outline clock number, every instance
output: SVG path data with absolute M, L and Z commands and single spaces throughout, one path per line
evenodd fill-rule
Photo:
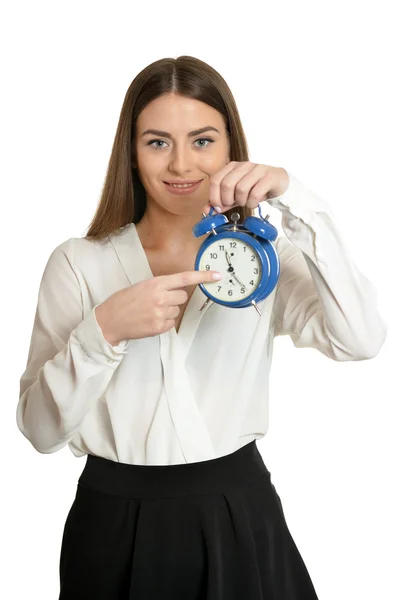
M 243 248 L 244 253 L 245 251 L 246 253 L 246 249 L 247 249 L 245 245 Z
M 255 261 L 255 255 L 253 255 L 252 254 L 251 259 L 252 262 Z
M 207 265 L 205 266 L 206 270 L 210 270 L 210 265 Z
M 241 287 L 241 294 L 244 294 L 245 292 L 245 288 L 243 287 Z
M 256 269 L 255 267 L 254 272 L 256 275 L 259 271 L 259 269 L 257 268 Z
M 254 281 L 252 280 L 248 283 L 250 283 L 250 285 L 254 285 Z
M 224 250 L 224 245 L 219 245 L 219 250 L 222 251 Z
M 213 259 L 217 259 L 218 257 L 217 253 L 210 253 L 210 258 Z
M 229 290 L 228 293 L 229 296 L 232 296 L 233 295 L 233 291 L 231 290 Z
M 217 291 L 219 292 L 222 286 L 218 286 L 218 290 Z
M 232 241 L 234 242 L 230 242 L 230 248 L 236 248 L 236 241 Z

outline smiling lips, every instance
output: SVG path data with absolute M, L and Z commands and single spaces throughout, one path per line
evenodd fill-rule
M 177 184 L 181 185 L 197 183 L 197 182 L 201 180 L 167 180 L 169 181 L 165 181 L 165 183 L 172 184 Z
M 170 185 L 174 187 L 181 188 L 187 188 L 192 186 L 196 184 L 195 183 L 185 184 L 180 184 L 168 183 L 168 185 Z
M 164 182 L 170 192 L 174 194 L 180 195 L 184 195 L 193 193 L 198 188 L 202 182 L 202 180 L 200 180 L 195 183 L 185 184 L 173 184 L 165 182 Z

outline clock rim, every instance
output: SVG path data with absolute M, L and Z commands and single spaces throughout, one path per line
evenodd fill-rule
M 259 284 L 251 294 L 244 299 L 231 301 L 218 299 L 206 289 L 203 283 L 198 284 L 200 288 L 208 298 L 216 303 L 233 308 L 244 308 L 251 305 L 257 298 L 262 296 L 263 291 L 267 285 L 267 278 L 265 273 L 270 271 L 270 259 L 263 245 L 257 240 L 253 238 L 251 234 L 240 230 L 234 231 L 230 229 L 217 232 L 216 236 L 212 233 L 204 240 L 197 253 L 194 268 L 199 271 L 199 265 L 202 256 L 209 246 L 215 241 L 227 238 L 238 239 L 245 242 L 247 245 L 251 246 L 258 255 L 262 270 Z

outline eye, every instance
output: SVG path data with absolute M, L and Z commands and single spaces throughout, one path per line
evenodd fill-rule
M 152 145 L 158 142 L 159 142 L 163 144 L 167 142 L 164 141 L 159 139 L 155 139 L 150 141 L 146 144 L 149 146 L 153 146 L 156 150 L 164 148 L 164 146 L 160 146 Z M 210 138 L 198 138 L 194 143 L 205 141 L 205 142 L 214 143 L 214 140 Z M 203 148 L 204 148 L 208 146 L 209 144 L 205 145 L 201 145 L 198 147 Z
M 194 143 L 198 142 L 203 141 L 207 142 L 212 143 L 215 141 L 210 138 L 201 138 L 195 141 L 197 142 Z M 205 145 L 201 145 L 200 147 L 206 147 Z
M 153 140 L 147 143 L 148 146 L 151 146 L 157 142 L 164 143 L 166 143 L 162 140 Z M 155 149 L 159 149 L 160 147 L 158 146 L 154 147 Z

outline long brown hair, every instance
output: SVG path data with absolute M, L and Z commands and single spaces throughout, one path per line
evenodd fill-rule
M 248 146 L 235 100 L 226 82 L 218 72 L 205 62 L 190 56 L 181 56 L 177 58 L 164 58 L 154 62 L 142 70 L 134 79 L 127 90 L 122 107 L 105 179 L 96 212 L 89 226 L 85 239 L 101 240 L 131 223 L 138 223 L 144 215 L 146 208 L 146 193 L 137 171 L 132 165 L 135 160 L 135 137 L 136 121 L 141 111 L 153 100 L 166 93 L 172 92 L 201 101 L 219 111 L 224 120 L 230 146 L 230 161 L 248 161 Z M 224 213 L 229 219 L 232 212 L 238 212 L 241 216 L 240 223 L 246 216 L 254 214 L 254 210 L 244 206 L 234 208 Z

